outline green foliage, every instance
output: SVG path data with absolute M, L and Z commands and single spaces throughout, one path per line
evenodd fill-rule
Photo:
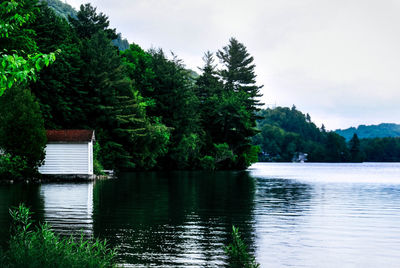
M 310 115 L 306 115 L 299 111 L 298 111 L 294 105 L 292 108 L 284 107 L 277 107 L 273 109 L 269 109 L 261 110 L 258 114 L 260 118 L 258 121 L 258 126 L 261 130 L 264 125 L 268 125 L 278 127 L 285 131 L 299 134 L 302 138 L 307 139 L 318 142 L 323 140 L 323 135 L 321 135 L 321 131 L 311 120 Z
M 81 48 L 81 58 L 84 63 L 80 71 L 83 75 L 79 78 L 82 84 L 83 97 L 86 99 L 77 105 L 81 110 L 80 121 L 73 123 L 83 128 L 94 128 L 98 134 L 98 140 L 101 146 L 102 163 L 106 169 L 130 169 L 139 167 L 133 158 L 132 152 L 136 146 L 135 145 L 139 138 L 146 134 L 147 123 L 144 109 L 144 105 L 138 92 L 133 89 L 131 80 L 126 76 L 124 67 L 120 57 L 104 31 L 99 31 L 91 36 L 87 41 L 86 46 Z M 78 12 L 78 18 L 81 18 L 81 12 Z M 80 26 L 82 31 L 82 23 Z
M 29 81 L 36 81 L 36 73 L 46 66 L 55 61 L 55 54 L 53 53 L 47 55 L 39 54 L 33 54 L 29 55 L 25 58 L 17 54 L 7 55 L 5 50 L 4 52 L 0 54 L 1 59 L 0 60 L 0 97 L 6 89 L 11 88 L 15 84 L 23 84 Z
M 193 163 L 198 161 L 199 153 L 201 146 L 201 140 L 202 132 L 199 122 L 200 116 L 197 112 L 199 104 L 199 100 L 195 94 L 193 83 L 188 71 L 184 67 L 181 61 L 175 57 L 171 60 L 167 58 L 162 50 L 153 50 L 149 51 L 151 59 L 137 49 L 135 49 L 137 57 L 133 57 L 133 52 L 126 56 L 126 60 L 132 63 L 145 77 L 141 93 L 149 100 L 154 101 L 154 105 L 148 106 L 148 115 L 158 117 L 171 131 L 171 136 L 168 149 L 168 154 L 158 162 L 161 167 L 170 169 L 177 168 L 183 169 L 193 167 Z M 139 79 L 132 77 L 136 81 Z
M 360 140 L 360 150 L 364 161 L 373 162 L 400 162 L 400 138 L 396 137 L 387 137 L 385 138 L 361 139 Z
M 214 63 L 213 53 L 207 51 L 203 58 L 205 64 L 201 70 L 203 72 L 197 80 L 196 84 L 197 88 L 197 94 L 201 104 L 200 109 L 202 127 L 205 132 L 203 152 L 205 153 L 216 150 L 215 159 L 218 168 L 227 169 L 244 169 L 257 160 L 251 152 L 250 138 L 257 133 L 255 126 L 255 112 L 259 103 L 257 99 L 261 87 L 256 85 L 253 60 L 247 51 L 246 47 L 235 39 L 231 38 L 229 44 L 216 54 L 223 64 L 223 69 L 218 71 Z M 224 155 L 219 149 L 223 149 Z
M 99 175 L 104 175 L 103 169 L 104 171 L 104 169 L 100 161 L 100 147 L 99 143 L 95 142 L 93 146 L 93 170 L 94 174 Z
M 9 1 L 3 1 L 0 5 L 0 43 L 2 49 L 11 50 L 19 50 L 29 54 L 36 51 L 36 44 L 33 39 L 34 33 L 32 30 L 26 27 L 28 25 L 35 20 L 38 11 L 37 6 L 38 0 L 11 0 Z
M 234 157 L 234 155 L 232 151 L 227 143 L 223 143 L 221 144 L 213 144 L 215 153 L 215 159 L 216 163 L 218 163 L 224 161 L 228 159 L 233 159 Z
M 84 128 L 91 128 L 96 130 L 98 143 L 101 147 L 99 154 L 99 161 L 106 169 L 147 169 L 152 168 L 157 164 L 157 159 L 167 153 L 171 129 L 165 126 L 157 116 L 147 116 L 147 107 L 151 101 L 144 99 L 136 88 L 138 84 L 128 76 L 131 70 L 110 41 L 107 25 L 108 19 L 103 14 L 97 15 L 91 6 L 86 6 L 80 11 L 74 24 L 82 33 L 86 32 L 90 33 L 83 37 L 79 37 L 74 29 L 63 19 L 56 16 L 53 11 L 46 6 L 41 6 L 37 21 L 33 26 L 37 34 L 38 43 L 44 51 L 56 47 L 63 48 L 56 63 L 41 72 L 39 81 L 31 86 L 33 91 L 38 97 L 47 128 L 65 128 L 69 129 Z M 59 33 L 56 38 L 50 37 L 53 32 Z
M 349 161 L 349 154 L 347 146 L 344 138 L 333 132 L 327 132 L 326 137 L 325 147 L 326 149 L 326 156 L 324 160 L 326 162 L 345 162 Z
M 214 170 L 215 168 L 215 161 L 214 157 L 207 155 L 202 157 L 199 160 L 199 165 L 201 169 L 206 170 Z
M 96 12 L 96 8 L 92 6 L 88 3 L 80 6 L 80 10 L 77 14 L 77 19 L 70 17 L 70 23 L 72 24 L 80 38 L 91 38 L 95 34 L 102 32 L 106 33 L 107 38 L 111 40 L 117 38 L 116 30 L 108 28 L 109 26 L 109 22 L 108 18 L 105 14 Z
M 129 77 L 132 79 L 134 88 L 138 89 L 145 98 L 151 97 L 154 91 L 155 81 L 156 75 L 152 67 L 152 56 L 148 53 L 144 51 L 141 47 L 135 44 L 131 44 L 128 49 L 121 52 L 123 62 L 126 67 Z
M 252 164 L 258 161 L 258 154 L 259 154 L 261 150 L 259 146 L 249 146 L 242 154 L 239 159 L 240 159 L 243 170 Z
M 232 243 L 228 245 L 225 249 L 226 254 L 230 257 L 230 267 L 235 268 L 257 268 L 261 266 L 255 261 L 255 260 L 254 256 L 252 256 L 248 253 L 247 246 L 243 241 L 240 236 L 239 232 L 239 228 L 235 228 L 235 226 L 232 226 Z
M 22 178 L 27 174 L 29 174 L 30 170 L 29 170 L 27 162 L 23 157 L 19 156 L 13 156 L 10 154 L 0 154 L 0 180 L 3 179 L 18 179 Z
M 198 159 L 199 157 L 200 144 L 200 140 L 198 135 L 193 133 L 188 134 L 190 135 L 183 135 L 183 136 L 179 142 L 176 147 L 171 148 L 171 158 L 175 160 L 179 169 L 185 169 L 189 168 L 192 163 L 192 161 Z
M 35 229 L 32 228 L 31 212 L 23 204 L 16 209 L 9 211 L 12 218 L 11 237 L 8 251 L 4 252 L 0 259 L 0 265 L 3 267 L 67 267 L 116 267 L 115 262 L 115 258 L 116 252 L 107 246 L 106 241 L 94 240 L 84 240 L 83 234 L 79 240 L 72 238 L 65 239 L 57 237 L 47 224 L 41 224 Z
M 374 162 L 393 162 L 400 161 L 400 156 L 398 152 L 400 145 L 398 138 L 389 138 L 359 139 L 357 134 L 353 133 L 347 145 L 344 138 L 338 135 L 339 131 L 333 132 L 327 132 L 323 126 L 319 130 L 311 120 L 310 114 L 305 115 L 299 111 L 293 105 L 292 109 L 279 107 L 272 109 L 263 110 L 258 114 L 264 118 L 258 120 L 258 126 L 261 132 L 253 138 L 253 144 L 261 145 L 261 153 L 259 156 L 260 161 L 292 161 L 293 155 L 298 155 L 300 152 L 308 154 L 308 161 L 313 162 L 361 162 L 365 161 Z M 391 129 L 396 125 L 388 124 L 381 124 L 379 129 Z M 360 126 L 359 130 L 373 132 L 374 128 Z
M 24 0 L 16 1 L 13 0 L 9 1 L 5 1 L 0 4 L 0 45 L 3 49 L 0 52 L 0 97 L 5 90 L 10 88 L 14 85 L 24 84 L 32 80 L 36 80 L 36 73 L 46 66 L 55 61 L 55 53 L 43 54 L 37 51 L 37 47 L 35 42 L 32 38 L 36 33 L 30 29 L 22 27 L 27 24 L 32 23 L 36 17 L 37 9 L 37 0 Z
M 39 80 L 35 83 L 31 84 L 31 89 L 38 99 L 45 122 L 46 128 L 51 129 L 65 128 L 69 129 L 83 127 L 79 125 L 83 120 L 88 120 L 83 112 L 83 108 L 87 97 L 87 91 L 83 86 L 82 70 L 85 63 L 81 56 L 81 49 L 82 45 L 74 31 L 65 19 L 58 17 L 49 7 L 42 5 L 36 21 L 32 26 L 36 33 L 36 39 L 40 49 L 45 52 L 60 48 L 61 52 L 57 57 L 57 61 L 53 64 L 39 73 Z
M 348 141 L 352 138 L 355 133 L 358 137 L 362 139 L 367 138 L 372 138 L 395 137 L 399 137 L 400 135 L 400 125 L 398 124 L 386 123 L 381 123 L 383 124 L 375 125 L 361 125 L 357 127 L 358 128 L 353 127 L 346 129 L 340 130 L 342 129 L 335 130 L 335 132 L 342 136 Z
M 256 80 L 254 58 L 247 52 L 247 48 L 235 38 L 231 38 L 228 45 L 216 53 L 218 57 L 224 65 L 224 68 L 220 71 L 222 79 L 225 81 L 225 88 L 234 91 L 242 91 L 249 95 L 246 101 L 246 103 L 250 109 L 256 109 L 254 106 L 260 105 L 259 101 L 255 98 L 261 96 L 259 92 L 262 86 L 256 86 Z
M 153 168 L 157 165 L 158 159 L 164 156 L 168 153 L 168 146 L 170 141 L 171 133 L 171 129 L 159 122 L 158 118 L 153 118 L 151 121 L 147 119 L 146 128 L 146 135 L 139 138 L 135 144 L 136 145 L 133 151 L 134 158 L 139 167 L 146 170 Z
M 326 132 L 323 128 L 319 129 L 311 120 L 310 115 L 306 115 L 297 110 L 295 106 L 291 108 L 281 107 L 263 110 L 257 114 L 262 118 L 257 121 L 260 133 L 253 137 L 253 144 L 259 145 L 261 149 L 261 153 L 258 158 L 262 161 L 283 161 L 288 162 L 294 160 L 302 153 L 307 153 L 307 159 L 311 162 L 345 162 L 350 160 L 349 150 L 344 139 L 334 132 Z
M 350 161 L 355 162 L 363 162 L 364 158 L 364 156 L 362 152 L 361 153 L 360 142 L 357 135 L 358 134 L 354 134 L 352 138 L 349 142 L 350 157 Z
M 200 76 L 194 71 L 186 69 L 182 61 L 172 54 L 172 58 L 168 58 L 161 49 L 145 52 L 137 45 L 133 44 L 120 53 L 112 43 L 112 39 L 118 39 L 115 43 L 126 48 L 127 43 L 110 28 L 108 17 L 89 4 L 82 5 L 76 15 L 65 5 L 55 0 L 44 0 L 39 5 L 37 0 L 22 0 L 22 2 L 10 1 L 16 10 L 13 14 L 26 14 L 18 31 L 11 31 L 15 37 L 7 39 L 4 48 L 8 49 L 19 40 L 26 39 L 18 49 L 22 53 L 22 47 L 28 47 L 25 54 L 16 54 L 14 59 L 8 58 L 3 67 L 11 70 L 4 74 L 11 76 L 14 71 L 17 78 L 1 79 L 10 87 L 19 81 L 39 80 L 30 84 L 31 91 L 37 96 L 46 127 L 50 129 L 95 129 L 100 148 L 97 148 L 98 158 L 95 164 L 96 173 L 102 168 L 126 170 L 131 169 L 139 170 L 156 168 L 181 169 L 204 168 L 215 169 L 243 169 L 255 161 L 255 147 L 251 147 L 250 138 L 256 133 L 255 122 L 260 87 L 256 85 L 253 60 L 244 45 L 232 38 L 227 46 L 217 53 L 223 64 L 222 70 L 216 70 L 212 53 L 208 51 L 204 58 L 206 63 Z M 44 70 L 55 58 L 52 52 L 58 50 L 57 61 Z M 65 18 L 68 12 L 74 16 L 68 17 L 70 24 Z M 10 16 L 3 12 L 2 21 Z M 29 61 L 35 62 L 33 68 Z M 38 51 L 49 54 L 42 55 Z
M 47 141 L 44 126 L 43 119 L 40 112 L 40 108 L 34 97 L 27 88 L 13 87 L 6 91 L 4 95 L 0 97 L 0 148 L 6 153 L 12 156 L 12 161 L 19 161 L 20 158 L 27 162 L 27 168 L 31 170 L 30 174 L 23 174 L 26 176 L 32 175 L 37 171 L 37 167 L 41 165 L 44 158 L 44 149 Z
M 253 57 L 247 52 L 247 48 L 241 43 L 234 38 L 231 38 L 228 45 L 217 52 L 217 55 L 223 65 L 223 69 L 219 71 L 220 77 L 223 82 L 223 91 L 220 95 L 219 105 L 216 106 L 216 110 L 219 116 L 215 120 L 220 127 L 222 136 L 216 140 L 218 143 L 227 141 L 234 154 L 238 156 L 236 161 L 228 163 L 229 168 L 234 168 L 241 169 L 245 168 L 255 160 L 253 157 L 249 157 L 249 152 L 251 137 L 257 133 L 256 126 L 256 113 L 260 104 L 258 98 L 260 97 L 259 90 L 263 87 L 256 85 L 255 65 Z M 206 69 L 208 64 L 206 63 Z

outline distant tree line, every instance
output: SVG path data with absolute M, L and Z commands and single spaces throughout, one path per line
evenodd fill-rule
M 131 44 L 122 52 L 111 41 L 119 38 L 115 29 L 110 28 L 108 17 L 89 4 L 82 5 L 75 16 L 60 16 L 43 1 L 33 0 L 20 0 L 15 7 L 15 14 L 29 14 L 30 22 L 23 25 L 23 29 L 1 39 L 1 48 L 22 52 L 30 51 L 44 53 L 56 53 L 56 61 L 34 75 L 36 82 L 27 80 L 8 88 L 0 99 L 0 148 L 5 151 L 0 160 L 10 166 L 21 160 L 30 163 L 29 168 L 34 169 L 43 162 L 45 141 L 45 129 L 94 129 L 99 146 L 99 161 L 106 169 L 127 170 L 172 169 L 244 169 L 257 160 L 258 147 L 251 143 L 251 137 L 256 134 L 256 113 L 259 109 L 260 87 L 256 82 L 253 59 L 244 45 L 234 38 L 230 39 L 228 44 L 215 53 L 206 52 L 200 75 L 186 69 L 184 63 L 176 56 L 168 57 L 161 48 L 146 51 L 136 44 Z M 1 23 L 7 19 L 8 13 L 3 11 Z M 51 1 L 51 5 L 61 9 L 56 1 Z M 24 113 L 26 120 L 15 120 Z M 219 69 L 215 63 L 215 55 L 220 62 Z
M 260 118 L 257 123 L 260 132 L 253 137 L 253 144 L 260 146 L 261 150 L 259 157 L 260 161 L 290 162 L 298 159 L 299 154 L 307 154 L 307 161 L 312 162 L 396 162 L 400 161 L 400 138 L 387 137 L 383 138 L 359 139 L 355 133 L 347 143 L 345 138 L 334 132 L 326 131 L 324 125 L 320 129 L 312 122 L 309 114 L 304 114 L 297 110 L 294 105 L 291 109 L 286 107 L 280 107 L 262 110 L 258 114 Z
M 357 134 L 360 139 L 367 138 L 373 138 L 396 137 L 400 137 L 400 125 L 392 123 L 382 123 L 378 125 L 359 125 L 357 128 L 353 127 L 346 129 L 339 129 L 334 131 L 342 136 L 347 140 L 350 140 L 353 136 L 353 134 Z

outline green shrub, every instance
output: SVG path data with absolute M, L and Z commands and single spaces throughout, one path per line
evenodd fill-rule
M 244 162 L 244 167 L 246 168 L 250 166 L 252 164 L 257 162 L 258 160 L 258 155 L 261 151 L 260 146 L 250 146 L 242 155 Z
M 8 251 L 4 252 L 0 258 L 0 267 L 41 267 L 116 267 L 115 262 L 115 250 L 109 249 L 105 241 L 95 240 L 85 240 L 82 235 L 80 239 L 68 238 L 61 238 L 54 233 L 47 224 L 42 224 L 32 230 L 32 221 L 30 215 L 29 209 L 21 204 L 16 210 L 9 210 L 13 221 L 11 229 L 11 237 Z
M 10 154 L 5 153 L 7 154 L 0 154 L 0 180 L 3 179 L 16 179 L 23 178 L 26 174 L 30 173 L 31 169 L 29 168 L 28 167 L 27 162 L 23 157 L 19 156 L 13 156 Z
M 234 226 L 232 226 L 232 243 L 225 247 L 225 251 L 230 258 L 231 262 L 231 267 L 238 268 L 257 268 L 261 266 L 255 261 L 255 257 L 249 254 L 247 250 L 247 246 L 246 245 L 242 240 L 239 233 L 239 229 Z
M 93 170 L 95 175 L 102 175 L 106 174 L 103 172 L 104 169 L 100 161 L 100 146 L 98 142 L 95 142 L 93 148 Z
M 201 169 L 206 170 L 214 170 L 215 168 L 215 161 L 214 157 L 206 155 L 207 156 L 203 156 L 205 157 L 200 158 L 199 163 Z

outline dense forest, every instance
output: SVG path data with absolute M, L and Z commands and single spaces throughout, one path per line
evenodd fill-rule
M 262 105 L 259 101 L 261 85 L 257 85 L 254 60 L 244 45 L 234 38 L 230 39 L 226 46 L 215 52 L 206 51 L 203 57 L 204 65 L 199 68 L 199 74 L 186 68 L 183 62 L 175 54 L 168 55 L 161 49 L 144 50 L 135 43 L 128 44 L 115 29 L 109 27 L 108 17 L 89 4 L 82 5 L 79 12 L 56 0 L 22 0 L 18 1 L 5 1 L 0 4 L 0 80 L 0 175 L 23 177 L 32 176 L 43 161 L 46 141 L 45 129 L 92 129 L 96 130 L 95 169 L 98 173 L 102 168 L 118 170 L 179 169 L 244 169 L 259 159 L 263 161 L 297 161 L 304 160 L 318 162 L 400 161 L 398 138 L 360 139 L 355 133 L 348 142 L 338 134 L 315 126 L 308 114 L 303 114 L 294 107 L 260 110 Z
M 259 117 L 257 124 L 260 132 L 253 137 L 253 144 L 260 146 L 261 150 L 259 157 L 259 161 L 274 161 L 278 162 L 301 161 L 300 155 L 307 156 L 303 160 L 311 162 L 396 162 L 400 161 L 400 138 L 396 137 L 374 138 L 359 139 L 358 134 L 354 133 L 346 143 L 345 138 L 334 132 L 326 131 L 323 125 L 320 129 L 312 122 L 309 114 L 304 114 L 297 110 L 294 105 L 292 108 L 280 107 L 263 110 L 258 113 Z
M 344 138 L 333 132 L 326 131 L 324 127 L 319 128 L 312 122 L 309 114 L 306 115 L 299 111 L 293 106 L 292 108 L 282 107 L 263 110 L 258 113 L 260 119 L 257 120 L 257 124 L 260 131 L 253 139 L 253 143 L 261 147 L 260 161 L 277 161 L 284 162 L 297 160 L 300 154 L 307 154 L 307 161 L 316 162 L 340 162 L 357 161 L 356 156 L 351 154 Z
M 182 61 L 174 54 L 169 56 L 161 49 L 144 50 L 134 42 L 124 51 L 114 45 L 119 36 L 114 29 L 110 28 L 108 17 L 89 4 L 82 5 L 75 16 L 62 16 L 46 3 L 35 0 L 23 0 L 18 2 L 8 1 L 1 4 L 0 23 L 8 27 L 0 41 L 0 46 L 3 59 L 2 70 L 2 95 L 0 99 L 0 147 L 4 151 L 0 160 L 3 173 L 14 169 L 18 175 L 28 174 L 27 170 L 34 170 L 43 162 L 45 141 L 45 129 L 94 129 L 96 133 L 96 168 L 123 170 L 174 169 L 244 169 L 257 160 L 258 147 L 251 144 L 251 137 L 256 134 L 256 113 L 260 105 L 258 99 L 261 86 L 257 85 L 253 59 L 244 45 L 234 38 L 230 39 L 227 45 L 214 53 L 208 51 L 204 55 L 204 64 L 199 75 L 187 69 Z M 16 64 L 12 57 L 20 59 L 25 64 Z M 17 120 L 23 113 L 26 120 Z M 49 2 L 53 7 L 57 0 Z M 217 58 L 220 64 L 217 69 Z
M 353 127 L 346 129 L 341 129 L 335 130 L 335 132 L 342 136 L 347 140 L 350 140 L 354 134 L 357 134 L 359 138 L 375 138 L 396 137 L 400 137 L 400 125 L 391 123 L 381 123 L 383 124 L 375 125 L 361 125 L 357 127 L 358 128 Z

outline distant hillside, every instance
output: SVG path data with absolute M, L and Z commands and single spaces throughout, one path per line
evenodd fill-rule
M 293 106 L 292 108 L 284 107 L 277 107 L 273 109 L 269 109 L 261 110 L 258 114 L 257 126 L 259 133 L 253 137 L 253 144 L 260 146 L 261 152 L 259 155 L 259 161 L 270 161 L 283 162 L 298 161 L 321 162 L 339 162 L 356 161 L 351 155 L 344 138 L 333 132 L 327 132 L 324 127 L 319 128 L 312 122 L 309 114 L 304 114 L 298 110 Z
M 69 16 L 76 19 L 77 17 L 77 11 L 71 6 L 70 5 L 59 0 L 42 0 L 43 2 L 47 2 L 48 6 L 53 9 L 56 13 L 58 15 L 66 19 L 67 21 Z M 125 50 L 129 48 L 129 43 L 125 38 L 124 40 L 119 32 L 117 39 L 116 39 L 112 41 L 115 46 L 121 51 Z
M 356 128 L 354 127 L 342 130 L 341 129 L 335 130 L 336 133 L 342 136 L 347 140 L 351 139 L 354 133 L 356 133 L 357 134 L 359 138 L 372 138 L 395 137 L 400 137 L 400 126 L 399 124 L 387 123 L 381 123 L 383 124 L 375 125 L 361 125 Z
M 69 4 L 62 2 L 58 0 L 42 0 L 43 2 L 47 2 L 49 7 L 51 7 L 58 15 L 63 17 L 68 20 L 68 16 L 70 16 L 74 18 L 76 18 L 77 11 L 71 6 Z

